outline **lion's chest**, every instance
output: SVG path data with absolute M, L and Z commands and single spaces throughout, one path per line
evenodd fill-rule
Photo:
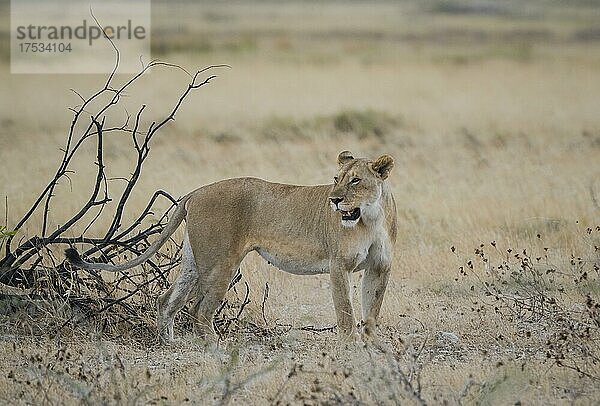
M 391 258 L 391 244 L 384 229 L 382 232 L 375 234 L 378 236 L 362 243 L 358 243 L 350 248 L 345 254 L 346 258 L 348 258 L 353 271 L 357 271 L 389 262 Z

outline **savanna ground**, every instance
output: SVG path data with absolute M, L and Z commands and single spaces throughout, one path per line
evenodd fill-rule
M 329 183 L 336 169 L 335 156 L 346 148 L 361 156 L 394 155 L 397 164 L 390 178 L 398 206 L 399 234 L 393 271 L 381 315 L 378 348 L 338 349 L 334 331 L 312 332 L 301 327 L 327 328 L 335 324 L 328 276 L 302 277 L 280 273 L 253 254 L 240 267 L 251 300 L 237 322 L 240 327 L 214 347 L 194 337 L 184 314 L 176 323 L 180 341 L 169 349 L 124 330 L 108 334 L 97 325 L 66 326 L 59 335 L 35 327 L 28 312 L 2 314 L 0 402 L 45 403 L 246 403 L 429 403 L 470 404 L 563 403 L 592 404 L 599 403 L 598 328 L 600 217 L 600 6 L 592 2 L 505 2 L 301 3 L 153 4 L 153 56 L 194 69 L 217 62 L 230 64 L 210 86 L 200 89 L 182 108 L 175 121 L 159 134 L 126 215 L 129 222 L 142 210 L 153 190 L 164 189 L 177 196 L 222 178 L 250 175 L 281 182 L 308 184 Z M 102 76 L 22 76 L 9 74 L 8 55 L 3 52 L 0 107 L 0 192 L 7 197 L 7 229 L 26 211 L 58 163 L 70 116 L 67 107 L 78 103 L 70 88 L 86 94 L 102 85 Z M 148 117 L 167 111 L 187 84 L 185 75 L 170 71 L 145 75 L 123 103 L 133 111 L 141 103 L 148 104 Z M 94 145 L 89 146 L 89 159 L 76 162 L 77 176 L 59 187 L 50 225 L 56 227 L 87 198 L 89 178 L 94 176 Z M 112 177 L 127 176 L 133 162 L 124 140 L 107 139 L 106 149 Z M 64 309 L 43 307 L 48 320 L 62 320 Z M 19 232 L 25 236 L 38 231 L 40 215 Z M 7 4 L 3 4 L 3 50 L 7 49 Z M 242 283 L 227 295 L 232 302 L 245 293 Z M 358 307 L 360 275 L 353 275 L 353 293 Z M 100 234 L 108 219 L 86 232 Z M 147 324 L 153 325 L 154 309 L 148 305 Z M 263 307 L 264 287 L 268 281 L 269 295 Z

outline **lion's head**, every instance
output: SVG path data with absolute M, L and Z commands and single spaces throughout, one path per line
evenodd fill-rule
M 388 176 L 394 165 L 394 159 L 389 155 L 383 155 L 374 161 L 363 158 L 354 158 L 349 151 L 344 151 L 339 154 L 338 159 L 339 170 L 336 176 L 329 196 L 329 201 L 334 211 L 339 211 L 342 224 L 347 227 L 353 227 L 359 222 L 362 216 L 368 215 L 379 207 L 379 200 L 382 194 L 383 183 Z

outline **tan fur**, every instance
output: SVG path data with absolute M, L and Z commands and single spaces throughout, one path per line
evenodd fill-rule
M 173 217 L 181 218 L 185 213 L 187 224 L 180 275 L 167 292 L 159 298 L 157 324 L 161 339 L 168 341 L 173 338 L 173 322 L 175 314 L 190 300 L 194 300 L 192 312 L 196 316 L 200 333 L 212 333 L 212 319 L 227 290 L 231 278 L 245 256 L 254 250 L 281 270 L 297 274 L 313 274 L 330 273 L 333 299 L 339 330 L 343 337 L 353 337 L 355 333 L 355 322 L 349 296 L 349 273 L 365 269 L 362 287 L 362 305 L 363 333 L 368 336 L 373 332 L 389 277 L 396 234 L 396 211 L 393 197 L 386 179 L 393 165 L 393 159 L 386 154 L 373 162 L 367 159 L 354 159 L 347 150 L 338 157 L 339 168 L 334 185 L 300 186 L 273 183 L 253 178 L 238 178 L 225 180 L 199 188 L 185 197 Z M 349 212 L 359 207 L 361 215 L 358 220 L 342 222 L 340 209 Z M 181 219 L 169 223 L 159 240 L 163 241 L 174 232 Z M 81 261 L 74 264 L 86 268 L 99 268 L 96 264 Z M 138 259 L 118 266 L 119 270 L 137 263 Z M 154 244 L 146 251 L 155 252 L 161 244 Z M 103 265 L 101 269 L 112 270 L 110 265 Z M 337 199 L 337 206 L 330 199 Z

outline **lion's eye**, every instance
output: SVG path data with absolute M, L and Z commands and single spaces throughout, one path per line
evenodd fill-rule
M 338 179 L 337 175 L 335 178 L 334 176 L 334 183 L 337 184 L 339 179 Z
M 356 178 L 352 178 L 350 182 L 350 184 L 355 185 L 359 183 L 361 179 L 359 178 L 354 177 Z

